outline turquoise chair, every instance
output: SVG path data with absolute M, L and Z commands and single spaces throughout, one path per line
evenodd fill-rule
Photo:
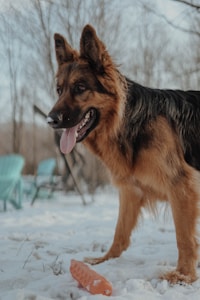
M 56 184 L 54 180 L 54 173 L 56 166 L 56 159 L 54 158 L 48 158 L 50 159 L 46 159 L 39 162 L 34 180 L 31 184 L 28 194 L 32 194 L 32 198 L 31 205 L 33 205 L 36 199 L 41 197 L 41 190 L 45 190 L 49 193 L 44 195 L 49 198 L 50 198 L 52 194 L 55 189 Z
M 6 155 L 1 155 L 0 158 L 0 200 L 3 200 L 3 204 L 4 210 L 5 212 L 7 208 L 7 202 L 10 202 L 16 209 L 20 209 L 22 206 L 21 207 L 22 197 L 22 178 L 21 173 L 25 162 L 24 158 L 20 155 L 16 154 L 10 154 Z

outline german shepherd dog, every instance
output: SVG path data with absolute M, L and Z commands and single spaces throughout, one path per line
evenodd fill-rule
M 119 215 L 113 242 L 109 250 L 102 258 L 86 258 L 87 263 L 96 264 L 118 256 L 129 246 L 131 232 L 136 226 L 142 207 L 154 208 L 157 200 L 168 201 L 171 206 L 175 225 L 178 250 L 178 260 L 176 269 L 163 275 L 162 278 L 174 284 L 178 282 L 191 283 L 197 279 L 196 271 L 198 256 L 197 229 L 199 213 L 200 181 L 200 91 L 164 90 L 148 88 L 131 81 L 120 73 L 106 49 L 102 41 L 98 38 L 94 29 L 90 25 L 86 25 L 83 30 L 80 41 L 80 52 L 74 50 L 61 34 L 55 34 L 55 49 L 58 66 L 57 79 L 57 87 L 58 99 L 48 116 L 47 121 L 54 129 L 64 129 L 60 141 L 61 152 L 69 153 L 77 143 L 81 142 L 102 160 L 110 171 L 113 184 L 117 186 L 119 190 L 120 200 Z

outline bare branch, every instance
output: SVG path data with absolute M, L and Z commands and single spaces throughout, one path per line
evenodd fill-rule
M 200 5 L 189 2 L 185 0 L 173 0 L 171 1 L 182 3 L 189 6 L 194 8 L 198 10 L 200 9 Z
M 160 18 L 161 18 L 168 24 L 174 28 L 179 30 L 183 32 L 195 35 L 200 36 L 200 31 L 198 31 L 186 28 L 178 25 L 168 19 L 164 14 L 158 13 L 159 12 L 155 10 L 150 6 L 146 4 L 144 4 L 145 9 L 146 8 L 153 14 Z M 174 1 L 178 1 L 183 2 L 180 0 L 171 0 Z

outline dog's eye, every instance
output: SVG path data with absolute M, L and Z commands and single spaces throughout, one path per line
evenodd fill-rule
M 57 86 L 57 94 L 60 96 L 62 94 L 62 90 L 60 86 Z
M 86 90 L 86 87 L 83 83 L 79 83 L 75 85 L 73 90 L 75 94 L 78 94 L 76 95 L 81 94 Z

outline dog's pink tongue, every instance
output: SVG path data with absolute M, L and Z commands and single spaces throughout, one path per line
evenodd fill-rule
M 76 141 L 76 134 L 77 126 L 67 129 L 65 129 L 62 134 L 60 141 L 60 149 L 62 153 L 67 154 L 71 152 L 75 145 Z

